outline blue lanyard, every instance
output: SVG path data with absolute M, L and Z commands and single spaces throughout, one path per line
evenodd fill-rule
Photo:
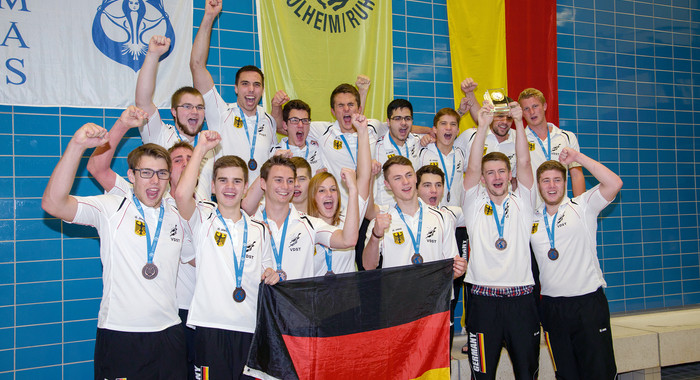
M 440 150 L 436 145 L 436 149 L 438 153 L 440 159 L 445 175 L 445 180 L 447 187 L 448 192 L 450 191 L 452 183 L 454 178 L 456 165 L 455 164 L 456 152 L 454 153 L 452 162 L 452 169 L 451 174 L 448 178 L 447 174 L 447 170 L 443 156 Z M 451 150 L 454 152 L 454 148 Z
M 153 243 L 151 240 L 148 225 L 140 202 L 133 192 L 132 195 L 133 201 L 137 209 L 144 220 L 145 230 L 146 228 L 147 248 L 147 262 L 152 264 L 159 238 L 159 236 L 162 225 L 164 213 L 164 209 L 163 200 L 161 199 L 158 222 L 154 237 Z
M 400 148 L 393 139 L 390 133 L 389 132 L 388 136 L 391 143 L 395 148 L 398 151 L 399 155 L 403 156 L 403 154 L 401 152 Z M 407 141 L 406 142 L 405 140 L 404 145 L 406 148 L 406 158 L 410 158 L 409 155 L 409 153 Z
M 244 230 L 242 248 L 241 246 L 240 262 L 236 258 L 235 251 L 235 247 L 233 246 L 232 235 L 229 230 L 227 224 L 224 219 L 222 215 L 218 209 L 215 210 L 219 219 L 224 226 L 229 236 L 229 239 L 231 243 L 233 254 L 233 259 L 235 271 L 236 285 L 237 288 L 241 288 L 243 271 L 245 262 L 245 254 L 247 249 L 247 245 L 248 225 L 247 220 L 242 213 L 242 217 L 244 221 Z
M 536 140 L 539 144 L 542 151 L 544 155 L 547 160 L 551 160 L 551 140 L 550 136 L 549 125 L 547 125 L 547 134 L 548 148 L 546 151 L 542 141 L 536 133 L 530 128 L 530 129 L 533 133 L 535 136 Z
M 503 211 L 504 211 L 502 216 L 499 221 L 499 219 L 497 213 L 496 207 L 493 201 L 491 199 L 490 202 L 493 211 L 493 215 L 497 228 L 500 240 L 501 239 L 503 239 L 504 233 L 504 224 L 505 216 L 506 212 L 505 212 L 508 199 L 506 199 L 503 204 Z
M 550 244 L 550 248 L 553 249 L 555 248 L 555 235 L 556 221 L 558 213 L 559 212 L 555 213 L 555 214 L 552 220 L 552 225 L 550 230 L 549 223 L 547 217 L 547 215 L 546 206 L 543 211 L 543 217 L 545 224 L 546 229 Z
M 182 141 L 188 142 L 189 144 L 189 140 L 183 139 L 180 133 L 179 132 L 177 127 L 174 127 L 175 130 L 179 140 Z M 196 134 L 194 140 L 194 146 L 196 147 L 198 143 L 198 138 L 199 134 Z
M 308 142 L 308 140 L 305 141 L 306 150 L 304 158 L 308 161 L 308 155 L 310 148 Z M 291 151 L 289 143 L 287 138 L 286 144 L 287 150 L 289 150 Z
M 332 250 L 329 248 L 322 246 L 321 246 L 325 253 L 325 260 L 327 265 L 327 269 L 328 271 L 332 271 Z
M 284 222 L 281 236 L 280 241 L 280 246 L 278 251 L 273 235 L 271 237 L 271 245 L 273 250 L 278 272 L 282 269 L 281 267 L 284 245 L 288 223 L 291 210 L 289 210 Z M 263 210 L 262 214 L 265 222 L 269 225 L 267 217 L 266 210 Z
M 259 115 L 256 107 L 256 120 L 253 133 L 253 138 L 251 143 L 250 134 L 248 128 L 246 119 L 246 115 L 241 111 L 241 114 L 245 132 L 250 145 L 250 159 L 253 160 L 254 156 L 256 142 L 258 131 L 258 127 Z
M 349 153 L 355 167 L 357 166 L 356 160 L 355 159 L 351 151 L 348 143 L 344 135 L 341 133 L 340 137 Z M 359 150 L 359 147 L 358 148 Z
M 422 223 L 423 211 L 422 204 L 419 203 L 419 220 L 417 234 L 417 239 L 414 235 L 411 229 L 408 225 L 402 212 L 397 203 L 395 207 L 400 217 L 404 223 L 411 239 L 414 247 L 414 254 L 419 254 L 420 248 L 420 239 L 421 235 Z

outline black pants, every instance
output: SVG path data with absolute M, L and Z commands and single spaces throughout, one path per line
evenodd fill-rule
M 247 360 L 250 347 L 252 343 L 253 335 L 254 334 L 213 328 L 199 327 L 196 328 L 195 343 L 195 348 L 196 352 L 195 361 L 195 372 L 200 374 L 201 378 L 205 378 L 204 373 L 208 373 L 209 380 L 232 379 L 255 379 L 242 373 Z
M 179 316 L 181 320 L 181 325 L 185 334 L 185 340 L 186 344 L 188 380 L 195 380 L 194 368 L 195 348 L 194 346 L 195 330 L 186 326 L 188 315 L 188 309 L 179 309 Z
M 585 295 L 573 297 L 553 297 L 543 296 L 541 301 L 542 323 L 545 334 L 546 341 L 552 354 L 554 367 L 557 379 L 575 380 L 596 379 L 614 379 L 617 373 L 612 341 L 608 303 L 602 287 L 596 291 Z

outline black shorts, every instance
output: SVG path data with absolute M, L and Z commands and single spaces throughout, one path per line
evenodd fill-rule
M 597 291 L 585 295 L 572 297 L 553 297 L 543 296 L 541 301 L 542 321 L 546 341 L 552 356 L 554 368 L 558 378 L 571 379 L 614 379 L 617 373 L 611 333 L 609 309 L 607 299 L 601 287 Z
M 195 372 L 197 379 L 206 380 L 235 379 L 255 379 L 242 373 L 246 363 L 252 342 L 253 334 L 235 331 L 212 328 L 202 327 L 197 326 L 195 338 Z
M 187 379 L 186 354 L 184 332 L 179 324 L 158 332 L 124 332 L 98 328 L 96 334 L 94 368 L 96 380 L 127 378 L 128 379 Z

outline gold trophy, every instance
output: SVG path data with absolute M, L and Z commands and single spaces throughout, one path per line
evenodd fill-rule
M 488 89 L 484 94 L 484 99 L 491 102 L 494 107 L 493 113 L 502 113 L 511 111 L 509 106 L 505 91 L 503 88 L 498 88 L 496 89 Z

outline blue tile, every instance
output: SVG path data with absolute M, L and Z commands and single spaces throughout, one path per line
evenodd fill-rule
M 17 348 L 29 347 L 34 346 L 60 343 L 62 339 L 62 323 L 52 323 L 54 324 L 49 324 L 21 327 L 16 327 L 16 344 Z
M 100 258 L 93 258 L 91 259 L 65 260 L 63 266 L 64 273 L 63 275 L 66 280 L 72 279 L 89 278 L 100 277 L 102 274 L 102 266 Z
M 56 365 L 61 363 L 62 355 L 62 348 L 60 344 L 55 345 L 51 345 L 20 349 L 16 349 L 16 368 L 21 369 L 32 368 L 44 366 Z M 61 375 L 60 367 L 53 367 L 49 368 L 44 368 L 28 371 L 18 372 L 16 376 L 28 379 L 47 378 L 59 378 Z M 55 368 L 59 371 L 54 373 L 52 368 Z
M 65 365 L 63 367 L 63 379 L 85 379 L 89 378 L 93 375 L 94 367 L 93 363 L 91 361 L 85 362 Z
M 0 379 L 5 380 L 14 380 L 13 374 L 9 372 L 4 371 L 10 371 L 14 370 L 14 350 L 0 350 Z
M 94 339 L 97 326 L 97 320 L 96 319 L 92 320 L 80 321 L 72 322 L 68 322 L 64 323 L 64 341 L 66 342 L 81 341 L 85 340 Z
M 25 305 L 20 305 L 16 307 L 17 322 L 16 322 L 17 326 L 30 325 L 49 323 L 62 321 L 62 303 L 58 302 L 53 302 L 51 303 L 45 303 Z
M 53 282 L 49 282 L 26 284 L 20 284 L 16 285 L 17 300 L 16 301 L 18 305 L 22 304 L 44 302 L 60 301 L 62 299 L 61 292 L 62 285 L 60 281 L 55 281 Z
M 60 134 L 59 116 L 49 115 L 16 114 L 14 115 L 14 134 L 25 134 L 48 135 L 54 136 Z
M 63 321 L 69 321 L 80 320 L 96 318 L 98 314 L 100 303 L 100 299 L 94 299 L 71 301 L 64 302 L 64 308 Z
M 429 3 L 413 1 L 405 1 L 406 5 L 406 14 L 410 16 L 420 17 L 424 17 L 432 15 L 432 11 L 431 6 Z
M 95 279 L 75 280 L 68 280 L 64 282 L 64 300 L 72 300 L 92 298 L 99 298 L 102 294 L 102 282 L 101 278 L 93 278 Z
M 94 358 L 94 353 L 95 341 L 89 341 L 70 343 L 64 344 L 64 362 L 67 363 L 85 361 L 90 361 Z M 92 374 L 93 367 L 91 362 L 90 364 L 90 374 Z M 66 378 L 88 378 L 83 376 L 81 377 L 63 377 Z

